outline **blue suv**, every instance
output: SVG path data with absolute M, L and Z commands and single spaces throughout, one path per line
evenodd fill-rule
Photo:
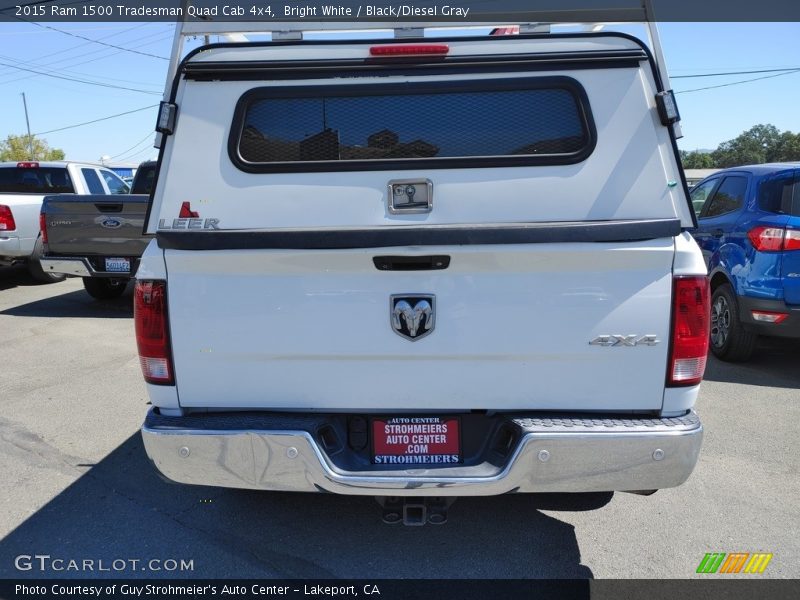
M 759 335 L 800 338 L 800 163 L 784 163 L 731 168 L 720 171 L 699 182 L 692 190 L 691 199 L 698 217 L 698 226 L 693 234 L 702 251 L 709 270 L 712 298 L 710 343 L 712 352 L 720 359 L 731 361 L 747 360 L 751 356 Z

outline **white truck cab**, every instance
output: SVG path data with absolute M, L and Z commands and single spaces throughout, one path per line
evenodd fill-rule
M 705 265 L 687 230 L 695 224 L 674 141 L 677 110 L 652 53 L 638 39 L 615 33 L 488 35 L 488 30 L 475 36 L 273 42 L 213 44 L 194 51 L 176 65 L 159 121 L 163 138 L 154 199 L 145 229 L 155 235 L 136 274 L 135 321 L 141 363 L 153 406 L 142 429 L 146 451 L 159 471 L 177 482 L 245 488 L 390 496 L 456 496 L 526 492 L 641 491 L 680 485 L 690 475 L 699 454 L 703 426 L 693 410 L 707 353 L 708 293 Z

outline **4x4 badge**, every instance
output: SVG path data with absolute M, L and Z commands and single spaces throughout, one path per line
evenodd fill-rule
M 624 335 L 600 335 L 589 342 L 590 345 L 596 345 L 606 347 L 623 346 L 632 347 L 641 345 L 654 346 L 661 342 L 659 341 L 657 335 L 651 334 L 640 336 L 636 334 Z
M 390 304 L 390 319 L 393 330 L 399 335 L 414 342 L 426 336 L 433 330 L 435 322 L 435 295 L 391 295 Z

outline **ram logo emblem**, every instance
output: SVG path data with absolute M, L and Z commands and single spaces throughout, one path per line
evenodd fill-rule
M 433 330 L 435 322 L 435 297 L 431 295 L 392 295 L 390 303 L 390 320 L 393 331 L 402 337 L 414 341 L 426 336 Z

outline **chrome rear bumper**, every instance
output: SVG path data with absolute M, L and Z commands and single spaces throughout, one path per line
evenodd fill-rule
M 131 278 L 133 273 L 97 271 L 86 257 L 44 257 L 39 260 L 42 267 L 45 272 L 62 274 L 84 277 L 127 278 Z
M 383 496 L 485 496 L 516 492 L 571 492 L 652 490 L 678 486 L 689 477 L 698 459 L 704 429 L 694 411 L 681 418 L 629 419 L 577 418 L 513 418 L 522 433 L 516 448 L 504 465 L 491 472 L 475 467 L 420 468 L 395 471 L 344 471 L 336 467 L 309 431 L 292 427 L 291 417 L 283 419 L 286 429 L 259 430 L 237 427 L 243 420 L 233 416 L 233 428 L 219 427 L 219 417 L 214 417 L 215 428 L 197 427 L 204 417 L 177 418 L 161 417 L 151 411 L 142 431 L 146 452 L 158 470 L 169 479 L 180 483 L 238 488 Z

